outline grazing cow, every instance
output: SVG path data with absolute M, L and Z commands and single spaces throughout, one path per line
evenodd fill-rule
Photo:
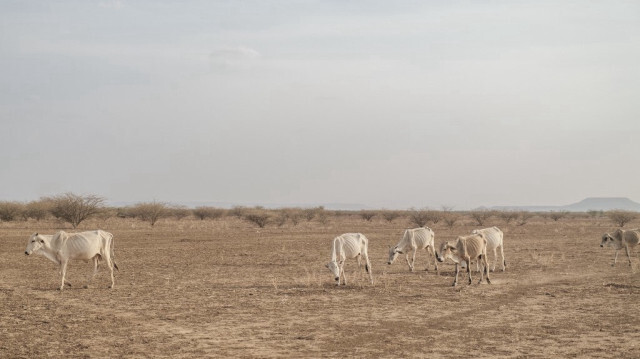
M 460 262 L 464 262 L 469 280 L 470 285 L 472 282 L 470 267 L 470 261 L 474 259 L 482 260 L 487 283 L 491 284 L 489 276 L 488 265 L 486 255 L 487 241 L 481 233 L 464 236 L 459 236 L 455 241 L 443 242 L 438 253 L 436 253 L 438 261 L 443 262 L 448 258 L 455 262 L 455 278 L 452 286 L 457 286 Z M 483 280 L 482 271 L 481 276 L 479 283 Z
M 98 263 L 101 259 L 105 260 L 110 271 L 111 279 L 111 286 L 108 288 L 114 288 L 114 283 L 113 268 L 118 269 L 114 259 L 113 236 L 111 233 L 100 230 L 77 233 L 68 233 L 60 231 L 53 235 L 44 235 L 36 233 L 29 238 L 25 252 L 26 255 L 37 254 L 44 256 L 60 266 L 61 276 L 62 276 L 60 290 L 63 290 L 65 284 L 70 285 L 65 279 L 67 265 L 70 260 L 82 260 L 86 261 L 93 260 L 94 266 L 94 270 L 87 282 L 86 289 L 97 272 Z
M 345 286 L 347 283 L 343 268 L 345 259 L 350 258 L 357 258 L 359 269 L 361 265 L 361 258 L 365 259 L 365 269 L 369 275 L 371 284 L 373 284 L 371 265 L 368 255 L 368 240 L 362 233 L 346 233 L 334 238 L 332 246 L 331 261 L 326 266 L 333 273 L 337 285 L 340 285 L 340 279 L 342 276 Z
M 639 244 L 640 234 L 640 229 L 627 230 L 618 229 L 612 233 L 605 233 L 602 237 L 600 247 L 609 246 L 614 247 L 615 251 L 614 262 L 612 266 L 616 264 L 619 251 L 624 248 L 628 257 L 629 265 L 631 265 L 631 259 L 630 254 L 634 247 Z
M 397 245 L 393 247 L 389 246 L 389 253 L 388 264 L 391 265 L 399 254 L 405 254 L 407 263 L 411 272 L 414 271 L 415 258 L 418 249 L 426 249 L 429 254 L 433 256 L 435 270 L 438 271 L 438 267 L 435 253 L 434 238 L 434 234 L 433 230 L 427 227 L 419 227 L 421 228 L 407 229 L 405 231 L 403 237 Z M 413 252 L 411 261 L 409 260 L 409 252 Z M 428 261 L 427 266 L 426 270 L 428 270 Z
M 506 262 L 504 254 L 503 237 L 503 232 L 499 228 L 494 226 L 489 228 L 480 229 L 476 229 L 471 232 L 474 234 L 482 233 L 487 241 L 487 252 L 493 251 L 494 255 L 494 259 L 492 267 L 491 266 L 490 271 L 495 271 L 495 269 L 498 257 L 497 256 L 497 248 L 500 248 L 500 252 L 502 260 L 502 271 L 505 271 L 506 266 Z M 478 265 L 479 265 L 476 261 L 478 271 Z

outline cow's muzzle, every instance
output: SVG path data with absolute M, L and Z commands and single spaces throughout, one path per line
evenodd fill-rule
M 27 251 L 25 251 L 25 255 L 29 255 L 31 254 Z
M 601 248 L 605 246 L 603 245 L 602 243 L 600 246 Z

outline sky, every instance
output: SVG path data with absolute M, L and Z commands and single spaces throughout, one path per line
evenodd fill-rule
M 590 197 L 627 197 L 640 202 L 640 3 L 635 1 L 344 1 L 294 0 L 254 1 L 4 0 L 0 8 L 0 201 L 29 201 L 66 192 L 101 195 L 111 202 L 162 201 L 172 203 L 212 202 L 239 205 L 291 206 L 342 205 L 389 209 L 537 205 L 565 205 Z

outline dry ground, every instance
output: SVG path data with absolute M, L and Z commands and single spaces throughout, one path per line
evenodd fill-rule
M 115 234 L 116 256 L 120 269 L 116 274 L 116 288 L 110 290 L 107 272 L 103 267 L 89 289 L 81 289 L 90 271 L 90 265 L 78 261 L 69 266 L 68 277 L 74 286 L 61 292 L 56 290 L 59 278 L 54 264 L 43 257 L 25 257 L 24 252 L 28 236 L 35 231 L 52 234 L 62 226 L 53 222 L 0 223 L 0 358 L 71 357 L 169 357 L 173 358 L 228 357 L 400 357 L 457 358 L 465 356 L 493 358 L 640 358 L 640 273 L 637 253 L 631 268 L 625 258 L 612 268 L 613 249 L 599 247 L 601 233 L 614 228 L 605 220 L 568 219 L 546 223 L 541 218 L 523 226 L 507 225 L 497 220 L 487 224 L 500 226 L 505 232 L 507 271 L 492 273 L 492 285 L 463 284 L 456 288 L 451 287 L 453 264 L 442 264 L 440 276 L 425 270 L 426 252 L 418 253 L 416 273 L 410 273 L 402 257 L 391 266 L 386 265 L 387 246 L 398 241 L 408 224 L 401 218 L 389 224 L 381 220 L 366 222 L 355 216 L 330 219 L 327 224 L 306 223 L 261 229 L 235 219 L 162 221 L 152 228 L 146 223 L 120 219 L 83 223 L 82 229 L 102 228 Z M 330 240 L 337 234 L 356 231 L 364 232 L 370 240 L 370 252 L 376 284 L 372 287 L 353 261 L 347 261 L 348 286 L 336 287 L 325 265 L 330 255 Z M 468 222 L 450 229 L 435 225 L 436 243 L 468 232 L 475 226 Z

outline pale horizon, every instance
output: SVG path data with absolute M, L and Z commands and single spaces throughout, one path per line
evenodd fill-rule
M 640 105 L 636 99 L 640 89 L 640 3 L 614 1 L 573 4 L 544 1 L 494 2 L 336 1 L 199 1 L 191 2 L 100 0 L 82 2 L 8 1 L 0 3 L 3 30 L 0 36 L 0 118 L 3 126 L 0 135 L 0 200 L 29 201 L 66 192 L 100 195 L 110 202 L 227 203 L 250 206 L 348 204 L 391 209 L 451 207 L 458 210 L 499 206 L 563 206 L 591 197 L 623 197 L 640 201 L 638 156 L 640 152 Z

